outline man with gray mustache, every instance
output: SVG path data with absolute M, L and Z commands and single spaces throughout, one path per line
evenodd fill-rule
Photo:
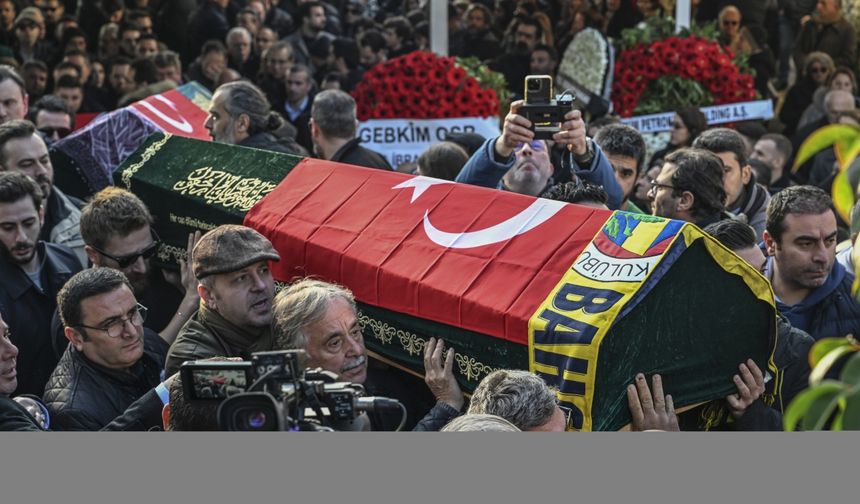
M 403 383 L 408 379 L 375 364 L 370 367 L 362 332 L 359 323 L 355 300 L 351 291 L 341 286 L 314 279 L 307 278 L 295 282 L 278 294 L 274 303 L 274 328 L 277 350 L 304 349 L 307 357 L 306 368 L 319 368 L 336 373 L 341 380 L 364 385 L 370 395 L 393 397 L 407 403 L 422 391 Z M 425 383 L 437 402 L 412 430 L 421 431 L 437 431 L 460 413 L 464 403 L 464 396 L 453 374 L 454 350 L 449 348 L 445 353 L 443 340 L 430 337 L 424 348 Z M 374 413 L 370 418 L 372 430 L 392 430 L 395 424 L 385 415 Z M 409 404 L 406 412 L 414 415 L 420 404 Z
M 222 225 L 203 235 L 193 248 L 191 262 L 193 271 L 197 278 L 201 304 L 196 314 L 182 327 L 167 356 L 165 368 L 168 375 L 177 372 L 183 362 L 217 356 L 250 358 L 251 353 L 273 350 L 274 340 L 271 329 L 274 282 L 268 261 L 278 261 L 280 257 L 269 240 L 253 229 L 239 225 Z

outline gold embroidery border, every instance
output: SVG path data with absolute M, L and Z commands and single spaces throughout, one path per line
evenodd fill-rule
M 382 344 L 388 346 L 399 344 L 402 350 L 406 351 L 411 356 L 421 356 L 428 340 L 416 334 L 393 326 L 385 322 L 370 317 L 359 312 L 359 324 L 363 333 L 368 327 L 373 338 Z M 470 356 L 455 352 L 455 360 L 460 374 L 470 381 L 478 381 L 488 374 L 500 368 L 494 368 Z
M 144 152 L 139 162 L 129 165 L 122 173 L 122 180 L 127 189 L 131 191 L 131 179 L 147 161 L 153 157 L 165 144 L 173 135 L 169 133 L 164 133 L 164 138 L 150 145 Z

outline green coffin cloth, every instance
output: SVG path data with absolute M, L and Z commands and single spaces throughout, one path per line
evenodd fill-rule
M 279 153 L 212 142 L 208 142 L 155 132 L 130 156 L 122 163 L 114 174 L 114 183 L 133 192 L 146 203 L 155 220 L 155 229 L 162 241 L 156 261 L 162 266 L 175 267 L 186 255 L 188 234 L 198 230 L 205 232 L 223 224 L 242 224 L 245 214 L 254 204 L 271 191 L 302 158 Z

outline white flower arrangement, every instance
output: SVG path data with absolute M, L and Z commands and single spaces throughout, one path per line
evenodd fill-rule
M 611 91 L 614 62 L 613 48 L 602 33 L 592 28 L 586 28 L 576 35 L 565 51 L 556 78 L 556 90 L 561 92 L 565 89 L 574 87 L 574 81 L 590 92 L 608 99 Z

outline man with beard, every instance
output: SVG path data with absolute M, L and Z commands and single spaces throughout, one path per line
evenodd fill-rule
M 851 286 L 855 276 L 835 260 L 837 235 L 837 225 L 831 199 L 822 189 L 811 186 L 793 186 L 785 189 L 773 196 L 767 210 L 767 219 L 764 237 L 768 258 L 763 272 L 771 281 L 779 310 L 795 327 L 808 333 L 816 340 L 826 337 L 842 337 L 848 334 L 860 335 L 860 307 L 851 294 Z
M 43 398 L 50 414 L 52 427 L 57 430 L 94 431 L 102 429 L 153 388 L 165 390 L 161 380 L 164 359 L 168 346 L 157 334 L 143 327 L 148 308 L 137 302 L 128 279 L 119 271 L 108 268 L 91 268 L 74 275 L 57 295 L 57 302 L 65 332 L 70 344 L 47 383 Z M 160 427 L 161 423 L 156 415 L 150 415 L 148 425 L 143 425 L 142 429 Z
M 210 104 L 209 115 L 204 125 L 209 131 L 213 141 L 303 156 L 307 156 L 307 151 L 294 140 L 296 133 L 295 129 L 291 124 L 287 124 L 279 114 L 272 111 L 268 101 L 261 90 L 247 81 L 237 81 L 224 84 L 218 87 Z
M 444 351 L 444 344 L 441 339 L 429 338 L 424 350 L 425 382 L 436 401 L 434 406 L 422 407 L 422 390 L 415 387 L 416 380 L 408 378 L 374 360 L 369 361 L 358 319 L 355 299 L 351 291 L 338 285 L 307 278 L 292 284 L 281 292 L 275 300 L 273 312 L 276 349 L 305 349 L 307 359 L 304 365 L 309 368 L 320 368 L 337 374 L 339 380 L 363 384 L 370 395 L 397 398 L 407 407 L 407 413 L 413 415 L 418 411 L 429 411 L 413 430 L 422 431 L 437 431 L 460 413 L 464 403 L 464 396 L 453 374 L 454 350 Z M 372 430 L 391 430 L 398 425 L 384 414 L 374 413 L 371 417 Z M 406 421 L 410 427 L 416 423 L 416 417 Z
M 586 181 L 603 188 L 609 197 L 607 206 L 611 209 L 619 209 L 623 199 L 622 191 L 614 175 L 612 166 L 598 145 L 586 136 L 584 123 L 580 111 L 570 111 L 565 116 L 565 122 L 560 125 L 560 131 L 554 134 L 552 141 L 534 140 L 534 132 L 530 130 L 530 121 L 516 113 L 524 102 L 514 101 L 505 119 L 502 135 L 488 140 L 474 153 L 456 178 L 457 182 L 496 188 L 534 196 L 540 195 L 551 183 L 555 168 L 552 163 L 550 153 L 552 143 L 565 147 L 560 163 L 562 168 L 570 170 L 575 182 Z
M 594 137 L 594 142 L 603 150 L 613 169 L 615 176 L 624 196 L 620 210 L 640 214 L 645 213 L 640 209 L 629 199 L 633 194 L 635 186 L 645 160 L 646 146 L 640 133 L 635 129 L 629 126 L 621 124 L 610 124 L 598 130 Z
M 336 37 L 332 34 L 325 31 L 326 21 L 326 14 L 324 5 L 317 1 L 309 1 L 300 5 L 296 16 L 301 24 L 298 30 L 286 38 L 294 50 L 293 56 L 295 61 L 308 66 L 310 75 L 315 74 L 316 70 L 313 65 L 309 48 L 321 38 L 328 38 L 331 42 Z
M 39 239 L 67 246 L 76 254 L 81 265 L 85 265 L 87 261 L 79 225 L 82 202 L 66 195 L 53 185 L 53 169 L 46 144 L 31 122 L 24 120 L 13 120 L 0 125 L 0 171 L 16 171 L 26 174 L 41 187 L 44 216 Z
M 726 194 L 726 209 L 737 216 L 742 216 L 750 226 L 754 228 L 757 239 L 761 239 L 765 226 L 766 210 L 771 196 L 763 185 L 757 184 L 747 157 L 744 141 L 739 132 L 726 128 L 713 128 L 703 132 L 693 141 L 693 147 L 705 149 L 714 153 L 723 161 L 724 171 L 723 184 Z
M 126 275 L 137 299 L 149 308 L 145 327 L 156 332 L 169 344 L 174 341 L 180 329 L 197 309 L 199 302 L 197 290 L 197 280 L 187 266 L 187 261 L 179 260 L 180 271 L 176 272 L 153 267 L 151 260 L 156 254 L 160 245 L 158 237 L 152 227 L 153 219 L 146 205 L 133 193 L 117 187 L 108 187 L 93 196 L 81 212 L 81 233 L 86 244 L 85 249 L 90 262 L 95 266 L 116 269 Z M 55 342 L 60 355 L 64 352 L 66 339 L 59 318 L 55 318 L 53 325 Z M 187 249 L 188 256 L 200 236 L 199 232 L 189 234 Z
M 67 280 L 81 269 L 81 264 L 68 247 L 42 241 L 40 236 L 44 214 L 42 191 L 32 179 L 18 172 L 0 172 L 0 279 L 0 308 L 6 319 L 13 335 L 12 341 L 20 350 L 18 361 L 19 382 L 18 393 L 41 395 L 45 385 L 58 360 L 52 348 L 50 328 L 50 318 L 56 306 L 56 295 Z
M 183 362 L 217 356 L 250 358 L 250 353 L 273 350 L 274 342 L 271 328 L 274 281 L 267 262 L 281 259 L 268 240 L 255 230 L 241 225 L 222 225 L 205 234 L 195 245 L 192 254 L 192 270 L 198 281 L 197 289 L 202 301 L 198 310 L 184 326 L 170 348 L 165 367 L 167 374 L 176 373 Z
M 479 3 L 474 3 L 467 8 L 465 15 L 467 25 L 462 34 L 462 41 L 459 46 L 460 52 L 454 55 L 465 57 L 475 56 L 484 61 L 492 59 L 499 51 L 500 42 L 491 29 L 492 15 L 488 7 Z
M 527 17 L 519 20 L 515 30 L 514 46 L 510 52 L 505 52 L 490 64 L 490 68 L 503 74 L 513 95 L 513 99 L 524 97 L 524 79 L 528 74 L 530 66 L 530 53 L 542 38 L 542 29 L 540 24 L 535 18 Z

